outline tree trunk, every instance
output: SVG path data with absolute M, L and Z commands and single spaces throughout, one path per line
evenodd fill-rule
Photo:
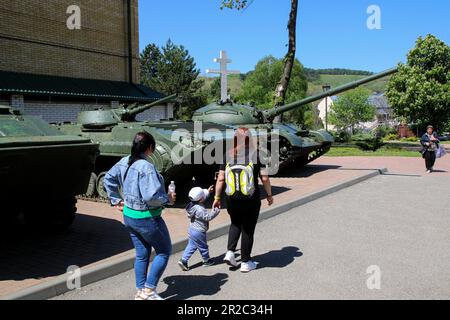
M 276 88 L 275 97 L 275 107 L 285 104 L 286 93 L 289 83 L 293 66 L 294 65 L 296 49 L 296 26 L 297 16 L 298 0 L 291 0 L 291 9 L 289 17 L 288 28 L 289 37 L 288 50 L 284 60 L 285 64 L 282 76 L 280 81 Z M 281 116 L 279 116 L 274 119 L 274 122 L 281 122 Z

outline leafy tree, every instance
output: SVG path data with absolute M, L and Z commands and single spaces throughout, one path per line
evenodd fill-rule
M 162 58 L 162 54 L 158 46 L 154 44 L 148 44 L 140 55 L 140 62 L 141 82 L 146 85 L 150 86 L 149 80 L 157 76 L 157 65 Z
M 216 77 L 212 83 L 209 89 L 208 95 L 211 101 L 216 101 L 220 100 L 221 90 L 221 81 L 220 77 Z M 229 88 L 228 91 L 229 93 Z
M 222 0 L 222 2 L 221 9 L 225 8 L 234 9 L 232 8 L 239 10 L 243 9 L 247 6 L 248 2 L 247 0 Z
M 419 37 L 414 48 L 407 54 L 407 64 L 399 64 L 399 72 L 392 76 L 388 84 L 387 96 L 389 102 L 397 116 L 404 117 L 410 121 L 417 124 L 419 128 L 424 129 L 428 123 L 442 129 L 450 123 L 450 47 L 432 35 L 427 35 L 425 38 Z
M 249 72 L 245 78 L 242 88 L 235 100 L 241 103 L 254 103 L 258 108 L 266 109 L 274 107 L 273 93 L 273 89 L 277 84 L 283 72 L 284 64 L 283 59 L 278 59 L 272 56 L 267 56 L 259 61 L 256 66 L 254 71 Z M 304 69 L 300 62 L 296 59 L 294 63 L 291 79 L 287 92 L 286 99 L 286 104 L 306 97 L 307 85 L 308 85 L 304 73 Z M 287 117 L 292 121 L 300 123 L 305 123 L 305 112 L 310 109 L 310 105 L 290 112 Z
M 355 126 L 359 123 L 373 120 L 375 116 L 375 107 L 369 103 L 370 90 L 363 87 L 360 87 L 353 90 L 346 92 L 339 96 L 337 100 L 333 102 L 328 115 L 329 122 L 341 130 L 350 129 L 352 134 L 354 132 Z
M 201 89 L 204 81 L 198 78 L 200 71 L 196 68 L 196 64 L 193 57 L 190 56 L 188 51 L 181 45 L 176 45 L 169 39 L 162 49 L 153 44 L 148 45 L 141 54 L 141 81 L 155 90 L 167 94 L 171 94 L 175 93 L 179 94 L 179 101 L 176 106 L 178 118 L 190 118 L 194 110 L 206 104 L 207 96 Z
M 291 0 L 291 8 L 287 25 L 288 33 L 288 50 L 283 60 L 283 71 L 280 75 L 278 83 L 274 86 L 275 90 L 273 97 L 275 106 L 280 106 L 285 104 L 289 85 L 295 62 L 296 44 L 296 28 L 297 22 L 298 0 Z M 253 1 L 249 2 L 246 0 L 222 0 L 222 4 L 221 8 L 228 8 L 232 9 L 234 8 L 240 10 L 249 6 Z

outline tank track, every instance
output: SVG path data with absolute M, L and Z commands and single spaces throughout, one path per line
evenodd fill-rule
M 84 195 L 80 195 L 76 197 L 78 201 L 79 200 L 88 201 L 92 202 L 105 203 L 109 203 L 109 200 L 98 196 L 99 195 L 91 196 Z
M 331 143 L 327 144 L 324 144 L 318 148 L 309 152 L 307 156 L 300 158 L 298 162 L 298 166 L 304 166 L 317 159 L 325 154 L 329 151 L 331 147 Z M 77 199 L 86 201 L 104 203 L 109 203 L 109 200 L 98 196 L 99 195 L 92 196 L 82 195 L 78 195 Z
M 317 149 L 309 153 L 308 156 L 306 164 L 307 164 L 317 159 L 325 154 L 329 151 L 331 147 L 331 143 L 325 145 L 325 144 Z

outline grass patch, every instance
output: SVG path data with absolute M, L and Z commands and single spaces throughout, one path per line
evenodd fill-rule
M 367 77 L 363 75 L 334 75 L 322 74 L 317 80 L 308 83 L 308 95 L 312 95 L 317 94 L 323 92 L 322 85 L 326 83 L 330 84 L 334 88 L 338 86 L 352 82 Z M 384 92 L 386 91 L 387 83 L 390 77 L 384 77 L 386 78 L 379 79 L 365 85 L 364 86 L 373 91 Z
M 420 153 L 416 151 L 410 151 L 404 150 L 397 148 L 393 148 L 383 147 L 374 152 L 370 151 L 363 151 L 358 148 L 348 147 L 332 147 L 328 153 L 326 153 L 326 156 L 334 157 L 357 156 L 361 156 L 368 157 L 366 156 L 377 157 L 420 157 Z

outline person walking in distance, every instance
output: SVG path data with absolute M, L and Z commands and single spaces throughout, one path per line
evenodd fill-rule
M 436 158 L 436 152 L 439 147 L 439 141 L 437 133 L 434 130 L 433 126 L 429 125 L 427 128 L 427 132 L 423 135 L 420 141 L 423 148 L 421 152 L 425 161 L 427 173 L 431 173 L 433 171 Z

